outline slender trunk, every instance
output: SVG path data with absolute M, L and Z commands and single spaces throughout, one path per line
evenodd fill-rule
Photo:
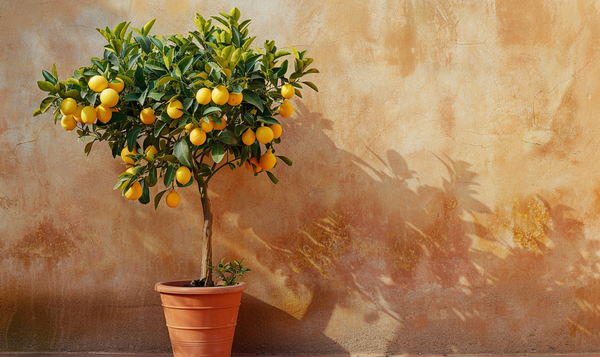
M 214 283 L 212 279 L 212 230 L 213 216 L 210 199 L 209 199 L 208 194 L 207 183 L 198 175 L 196 175 L 197 182 L 202 204 L 203 212 L 203 239 L 202 244 L 201 279 L 205 279 L 205 286 L 214 286 Z

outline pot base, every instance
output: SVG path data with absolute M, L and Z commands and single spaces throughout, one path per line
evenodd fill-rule
M 174 357 L 230 357 L 242 292 L 247 288 L 244 282 L 233 286 L 209 287 L 183 287 L 192 280 L 180 280 L 155 284 L 155 290 L 160 292 L 162 304 L 173 350 Z

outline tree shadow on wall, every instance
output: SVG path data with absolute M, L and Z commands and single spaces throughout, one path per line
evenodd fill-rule
M 430 283 L 446 288 L 457 285 L 461 276 L 475 274 L 475 269 L 469 262 L 468 251 L 471 241 L 468 235 L 489 234 L 484 226 L 464 220 L 463 215 L 476 213 L 489 214 L 491 210 L 476 199 L 476 174 L 466 161 L 455 161 L 444 155 L 431 155 L 446 171 L 442 188 L 419 183 L 417 172 L 410 169 L 405 159 L 395 151 L 389 149 L 383 158 L 369 150 L 372 164 L 353 154 L 338 148 L 324 132 L 332 127 L 331 122 L 299 103 L 295 120 L 284 123 L 284 133 L 289 133 L 291 144 L 303 154 L 295 159 L 293 170 L 301 172 L 299 176 L 282 177 L 282 181 L 290 180 L 291 190 L 272 190 L 269 202 L 289 202 L 289 205 L 274 205 L 260 202 L 255 206 L 236 206 L 233 211 L 239 215 L 238 225 L 240 230 L 252 229 L 265 248 L 256 253 L 258 262 L 264 269 L 284 276 L 286 288 L 293 291 L 301 316 L 292 328 L 279 329 L 276 322 L 250 322 L 249 318 L 254 308 L 266 308 L 257 299 L 248 297 L 249 304 L 240 311 L 239 331 L 254 331 L 271 332 L 280 337 L 275 344 L 259 347 L 264 352 L 289 352 L 290 346 L 284 341 L 307 341 L 293 346 L 293 353 L 327 353 L 346 352 L 340 344 L 332 344 L 326 333 L 331 321 L 341 321 L 334 316 L 337 309 L 365 308 L 358 313 L 366 324 L 359 327 L 374 326 L 383 317 L 401 330 L 410 324 L 410 312 L 402 310 L 402 298 L 419 284 Z M 260 225 L 249 218 L 256 209 L 265 217 L 287 217 L 286 223 Z M 234 348 L 237 352 L 257 351 L 258 342 L 250 343 L 237 338 Z M 393 346 L 393 350 L 417 351 L 417 346 Z M 427 271 L 426 277 L 417 277 L 419 266 Z M 320 339 L 326 340 L 324 344 L 310 343 Z M 373 331 L 389 336 L 391 332 Z M 273 296 L 271 301 L 277 301 L 279 297 Z
M 284 278 L 286 288 L 294 293 L 293 297 L 276 296 L 277 290 L 264 302 L 247 296 L 248 305 L 241 310 L 239 329 L 258 339 L 250 342 L 237 338 L 234 350 L 240 352 L 251 351 L 309 353 L 341 353 L 349 328 L 357 330 L 359 339 L 372 334 L 380 341 L 361 343 L 367 350 L 388 353 L 488 353 L 500 350 L 512 353 L 539 352 L 571 352 L 597 348 L 594 338 L 600 333 L 600 306 L 598 299 L 600 288 L 600 263 L 593 255 L 600 250 L 600 243 L 586 239 L 580 214 L 562 203 L 563 197 L 553 193 L 519 195 L 513 202 L 502 202 L 492 210 L 477 199 L 477 174 L 468 162 L 433 153 L 431 158 L 445 170 L 441 187 L 422 184 L 418 175 L 397 152 L 388 149 L 382 157 L 367 148 L 368 160 L 338 148 L 326 134 L 333 123 L 299 103 L 297 119 L 283 124 L 298 155 L 292 171 L 301 172 L 296 176 L 281 177 L 290 187 L 269 190 L 270 198 L 255 205 L 235 206 L 240 230 L 251 229 L 264 248 L 258 251 L 255 264 Z M 276 309 L 273 319 L 257 323 L 248 319 L 259 309 L 272 309 L 269 303 L 290 308 L 289 299 L 295 315 Z M 249 219 L 257 209 L 269 222 L 265 225 Z M 380 351 L 382 339 L 386 350 Z M 269 335 L 277 336 L 275 344 Z M 288 202 L 281 206 L 272 202 Z

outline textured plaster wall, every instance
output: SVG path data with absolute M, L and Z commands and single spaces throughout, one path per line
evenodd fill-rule
M 55 61 L 62 78 L 100 53 L 104 40 L 94 29 L 130 19 L 137 27 L 156 17 L 155 34 L 191 31 L 196 11 L 208 16 L 238 5 L 260 42 L 267 39 L 309 50 L 322 74 L 313 78 L 321 93 L 304 92 L 304 101 L 294 100 L 295 114 L 285 122 L 281 152 L 294 159 L 294 167 L 279 166 L 275 171 L 281 181 L 276 187 L 264 176 L 255 179 L 244 170 L 224 173 L 211 189 L 215 214 L 215 259 L 245 257 L 250 268 L 234 348 L 238 352 L 508 353 L 600 351 L 600 117 L 600 1 L 331 0 L 327 1 L 20 1 L 0 1 L 0 328 L 0 351 L 169 351 L 170 345 L 154 282 L 195 276 L 199 269 L 201 211 L 196 190 L 183 190 L 181 207 L 173 210 L 126 202 L 112 187 L 124 165 L 112 158 L 107 147 L 96 146 L 88 158 L 73 134 L 53 125 L 51 115 L 30 117 L 44 95 L 34 83 Z

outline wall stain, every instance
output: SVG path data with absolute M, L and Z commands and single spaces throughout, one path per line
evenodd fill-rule
M 542 46 L 547 47 L 551 45 L 553 41 L 553 24 L 556 20 L 555 13 L 556 9 L 551 8 L 551 4 L 543 2 L 525 2 L 518 0 L 495 0 L 495 11 L 500 25 L 498 31 L 500 37 L 505 46 Z
M 15 258 L 20 261 L 28 268 L 32 265 L 32 262 L 40 259 L 46 262 L 48 268 L 52 269 L 57 267 L 58 262 L 73 255 L 77 250 L 77 246 L 72 238 L 70 230 L 60 232 L 51 219 L 46 218 L 38 224 L 37 228 L 14 243 L 0 256 L 4 259 L 11 258 Z

